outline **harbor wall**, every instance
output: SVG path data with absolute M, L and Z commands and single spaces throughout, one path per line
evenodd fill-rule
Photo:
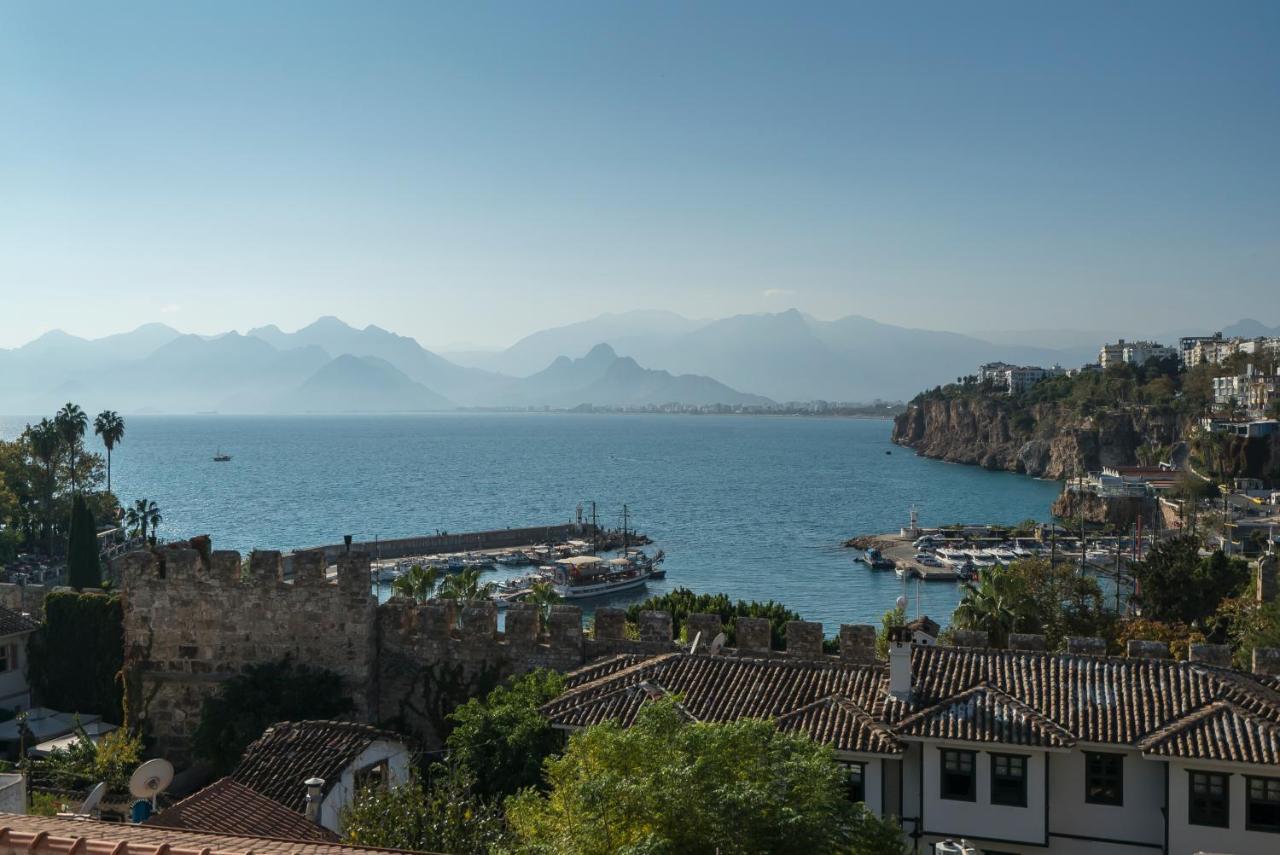
M 354 553 L 364 553 L 376 560 L 468 551 L 514 548 L 590 537 L 597 529 L 590 523 L 567 523 L 553 525 L 502 529 L 478 532 L 454 533 L 375 541 L 353 541 L 350 551 Z M 303 552 L 321 551 L 329 564 L 336 563 L 339 557 L 349 552 L 344 542 L 308 548 L 285 556 L 286 562 L 291 561 L 293 555 Z

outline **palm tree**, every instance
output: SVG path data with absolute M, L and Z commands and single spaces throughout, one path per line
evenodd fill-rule
M 122 441 L 125 431 L 125 425 L 123 420 L 115 411 L 105 410 L 95 418 L 94 425 L 95 434 L 101 437 L 107 452 L 107 473 L 108 477 L 107 492 L 111 493 L 111 461 L 113 448 Z
M 79 406 L 69 402 L 56 413 L 54 421 L 62 438 L 68 447 L 69 461 L 73 495 L 76 491 L 77 485 L 75 462 L 76 452 L 88 426 L 88 417 Z
M 62 443 L 62 436 L 56 424 L 48 418 L 44 418 L 34 427 L 28 425 L 26 433 L 32 456 L 41 464 L 45 471 L 41 516 L 45 551 L 49 553 L 52 543 L 53 495 L 55 491 L 56 465 Z
M 993 647 L 1006 647 L 1009 635 L 1015 627 L 1018 616 L 1018 599 L 1005 581 L 1009 578 L 1007 574 L 984 571 L 980 572 L 978 584 L 965 583 L 961 601 L 953 614 L 953 623 L 957 628 L 986 631 Z
M 419 564 L 414 564 L 408 571 L 393 580 L 391 588 L 394 595 L 406 597 L 421 602 L 430 599 L 435 590 L 440 568 L 433 565 L 425 567 Z
M 480 584 L 480 568 L 468 568 L 455 575 L 448 576 L 439 587 L 438 597 L 449 599 L 455 599 L 463 603 L 471 603 L 489 599 L 496 586 L 492 582 Z
M 154 539 L 156 530 L 163 519 L 155 502 L 144 499 L 138 499 L 128 510 L 126 514 L 126 523 L 131 529 L 131 533 L 146 540 L 148 528 L 152 531 L 152 538 Z
M 548 622 L 552 606 L 558 603 L 563 599 L 555 592 L 554 586 L 549 582 L 541 581 L 533 583 L 528 594 L 524 597 L 523 602 L 535 605 L 538 609 L 540 628 L 545 630 Z

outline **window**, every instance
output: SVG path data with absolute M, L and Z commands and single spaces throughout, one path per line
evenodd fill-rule
M 1253 831 L 1280 832 L 1280 779 L 1246 777 L 1246 829 Z
M 847 773 L 846 784 L 848 795 L 852 802 L 865 802 L 865 763 L 854 762 L 845 764 Z
M 12 660 L 10 653 L 10 649 L 8 645 L 0 645 L 0 672 L 7 672 L 13 667 Z
M 942 757 L 940 795 L 942 799 L 975 801 L 975 753 L 971 751 L 944 749 L 941 751 Z
M 1123 802 L 1123 764 L 1124 756 L 1119 754 L 1085 752 L 1086 776 L 1086 788 L 1085 801 L 1092 804 L 1122 806 Z
M 359 793 L 368 790 L 385 790 L 389 783 L 389 770 L 388 763 L 385 759 L 357 771 L 354 777 L 355 788 Z
M 1027 757 L 1019 755 L 1011 755 L 993 754 L 991 760 L 991 791 L 990 800 L 992 804 L 1025 807 L 1027 803 L 1027 786 L 1026 777 Z
M 1225 828 L 1229 826 L 1229 791 L 1228 774 L 1190 771 L 1188 820 L 1190 824 Z

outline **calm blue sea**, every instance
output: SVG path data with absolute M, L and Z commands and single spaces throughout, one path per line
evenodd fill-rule
M 840 542 L 853 535 L 894 530 L 906 524 L 913 503 L 923 524 L 1043 520 L 1060 486 L 1052 482 L 927 460 L 890 444 L 888 421 L 815 418 L 536 414 L 446 414 L 396 417 L 130 416 L 124 441 L 113 456 L 113 482 L 123 502 L 143 497 L 157 502 L 163 514 L 162 538 L 210 533 L 217 549 L 290 548 L 341 541 L 343 533 L 366 539 L 570 521 L 578 505 L 596 500 L 602 523 L 618 526 L 626 502 L 636 526 L 667 551 L 667 580 L 650 583 L 650 593 L 680 586 L 744 599 L 777 600 L 835 632 L 841 622 L 876 622 L 899 594 L 908 593 L 915 611 L 916 584 L 858 566 Z M 958 597 L 954 583 L 921 585 L 921 611 L 945 623 Z M 0 417 L 0 437 L 19 432 L 27 420 Z M 218 449 L 233 455 L 231 463 L 211 462 Z M 639 594 L 608 603 L 619 606 L 644 597 Z

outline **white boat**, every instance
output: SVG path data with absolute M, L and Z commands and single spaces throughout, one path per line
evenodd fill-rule
M 906 578 L 908 571 L 907 565 L 904 563 L 896 563 L 894 570 L 895 574 L 900 578 Z
M 635 567 L 628 562 L 625 566 L 612 564 L 596 556 L 582 555 L 560 559 L 554 563 L 552 583 L 555 593 L 565 600 L 574 600 L 602 596 L 642 588 L 650 576 L 648 570 Z
M 995 558 L 986 550 L 973 549 L 966 552 L 974 566 L 978 568 L 991 567 L 996 564 Z
M 515 551 L 503 553 L 496 556 L 494 560 L 499 564 L 506 566 L 520 566 L 529 563 L 528 558 L 521 551 Z
M 951 565 L 962 565 L 970 559 L 969 554 L 963 550 L 949 548 L 937 549 L 936 556 L 945 563 Z
M 1012 563 L 1018 560 L 1020 556 L 1012 549 L 1003 547 L 990 550 L 990 552 L 997 562 L 1004 564 Z

